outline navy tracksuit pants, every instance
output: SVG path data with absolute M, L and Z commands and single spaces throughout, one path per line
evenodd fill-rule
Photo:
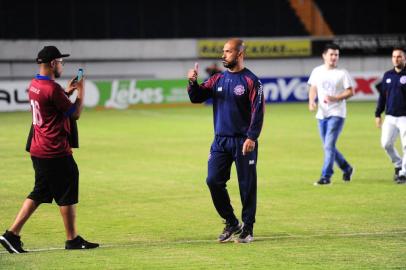
M 243 156 L 242 152 L 242 148 L 245 138 L 241 137 L 224 137 L 216 135 L 210 149 L 210 154 L 208 162 L 208 171 L 207 184 L 210 190 L 213 202 L 216 209 L 220 216 L 228 223 L 233 225 L 238 222 L 231 204 L 229 195 L 226 188 L 226 182 L 230 179 L 231 165 L 235 162 L 239 185 L 240 195 L 242 206 L 242 220 L 245 226 L 252 229 L 255 221 L 257 192 L 257 179 L 256 168 L 258 148 L 257 141 L 255 150 Z

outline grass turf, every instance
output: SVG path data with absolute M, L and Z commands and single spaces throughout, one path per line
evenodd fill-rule
M 255 228 L 256 241 L 250 245 L 220 244 L 214 242 L 223 226 L 213 207 L 205 182 L 207 157 L 213 134 L 211 108 L 203 106 L 172 108 L 139 109 L 120 111 L 108 110 L 104 111 L 90 110 L 84 112 L 79 123 L 81 148 L 73 152 L 80 169 L 80 199 L 77 224 L 80 234 L 92 241 L 100 242 L 103 248 L 87 251 L 61 251 L 65 240 L 62 222 L 56 205 L 42 205 L 27 223 L 21 235 L 27 250 L 43 250 L 22 255 L 0 254 L 0 269 L 210 269 L 406 269 L 406 185 L 397 185 L 392 181 L 393 167 L 380 146 L 380 131 L 374 127 L 374 103 L 349 103 L 348 116 L 337 146 L 356 169 L 352 183 L 343 183 L 340 170 L 336 168 L 332 187 L 313 187 L 313 182 L 319 177 L 322 161 L 322 150 L 314 115 L 308 112 L 306 104 L 267 105 L 263 130 L 259 141 L 257 222 Z M 30 121 L 29 112 L 0 114 L 0 181 L 0 228 L 7 229 L 33 185 L 33 171 L 29 155 L 23 151 Z M 235 169 L 228 186 L 236 214 L 241 212 Z

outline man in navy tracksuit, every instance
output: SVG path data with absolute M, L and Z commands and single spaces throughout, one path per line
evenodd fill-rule
M 395 168 L 394 180 L 399 184 L 406 184 L 406 60 L 404 48 L 394 48 L 392 52 L 392 63 L 394 68 L 386 72 L 383 77 L 381 85 L 381 89 L 375 113 L 377 127 L 382 129 L 381 143 L 387 154 L 390 158 Z M 400 157 L 394 145 L 396 140 L 400 134 L 403 153 L 403 158 Z M 382 125 L 381 113 L 385 111 L 386 115 Z
M 213 110 L 215 137 L 211 146 L 208 164 L 207 184 L 210 190 L 214 206 L 221 217 L 227 222 L 223 232 L 218 238 L 219 242 L 227 242 L 232 240 L 233 235 L 240 234 L 235 242 L 244 243 L 253 242 L 253 225 L 255 221 L 257 190 L 257 179 L 256 168 L 258 148 L 257 140 L 261 131 L 264 113 L 264 104 L 262 92 L 262 85 L 258 78 L 249 70 L 243 66 L 244 52 L 244 42 L 239 39 L 230 39 L 224 46 L 222 60 L 226 71 L 214 75 L 200 85 L 196 82 L 198 74 L 197 68 L 189 70 L 188 75 L 189 82 L 188 93 L 192 103 L 201 103 L 213 97 Z M 240 224 L 234 213 L 226 187 L 226 183 L 230 178 L 230 171 L 233 160 L 236 165 L 242 205 L 242 219 L 244 226 Z

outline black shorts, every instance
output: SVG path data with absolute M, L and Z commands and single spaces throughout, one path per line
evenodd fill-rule
M 53 198 L 59 206 L 72 205 L 78 203 L 78 196 L 79 174 L 77 165 L 72 155 L 55 158 L 39 158 L 31 156 L 32 161 L 35 172 L 35 185 L 33 191 L 29 194 L 27 198 L 31 199 L 38 203 L 52 203 Z

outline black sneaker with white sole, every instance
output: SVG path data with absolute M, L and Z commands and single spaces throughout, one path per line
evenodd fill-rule
M 65 245 L 65 249 L 91 249 L 99 247 L 99 244 L 97 243 L 92 243 L 87 241 L 80 236 L 78 235 L 77 237 L 71 240 L 67 240 Z
M 219 235 L 218 240 L 221 244 L 222 243 L 228 242 L 232 240 L 233 235 L 238 234 L 242 231 L 242 224 L 238 223 L 235 225 L 231 225 L 228 223 L 226 223 L 226 225 L 221 234 Z
M 0 242 L 6 250 L 10 253 L 26 253 L 28 252 L 23 249 L 23 242 L 21 242 L 20 236 L 16 235 L 15 234 L 11 232 L 6 230 L 6 232 L 1 236 L 0 237 Z
M 237 243 L 252 243 L 250 242 L 254 241 L 253 233 L 252 229 L 247 228 L 243 228 L 242 232 L 241 233 L 237 239 L 234 241 Z
M 317 182 L 314 183 L 315 186 L 322 185 L 330 185 L 331 183 L 330 179 L 326 178 L 322 178 L 324 177 L 320 178 Z

